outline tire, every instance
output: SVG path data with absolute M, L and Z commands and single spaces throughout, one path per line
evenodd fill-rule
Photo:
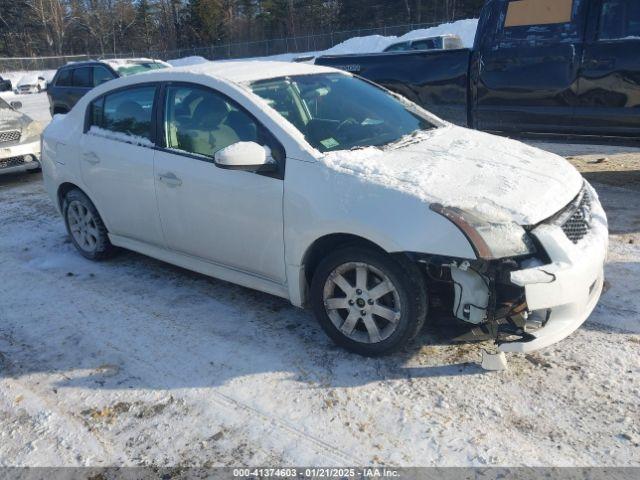
M 427 313 L 427 291 L 424 279 L 416 265 L 410 262 L 367 247 L 349 246 L 333 252 L 320 262 L 313 276 L 310 292 L 310 302 L 315 316 L 323 329 L 336 344 L 350 351 L 361 355 L 374 357 L 392 353 L 406 346 L 418 333 L 424 324 Z M 379 294 L 389 289 L 389 284 L 394 289 L 381 296 Z M 363 267 L 367 274 L 361 274 Z M 358 289 L 363 285 L 367 286 L 363 289 Z M 384 317 L 377 314 L 382 312 Z
M 100 261 L 112 256 L 116 248 L 110 243 L 107 230 L 97 210 L 89 198 L 79 189 L 73 189 L 66 194 L 63 201 L 62 211 L 67 231 L 75 247 L 85 258 L 96 261 Z

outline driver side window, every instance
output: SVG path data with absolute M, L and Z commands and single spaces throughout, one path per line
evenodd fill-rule
M 195 86 L 167 86 L 165 98 L 165 146 L 170 149 L 206 157 L 212 158 L 215 153 L 237 142 L 253 142 L 265 144 L 260 138 L 260 127 L 250 115 L 227 98 L 209 89 Z

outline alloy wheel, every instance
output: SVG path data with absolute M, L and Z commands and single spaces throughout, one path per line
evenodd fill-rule
M 85 205 L 78 201 L 74 200 L 69 205 L 67 211 L 67 219 L 70 231 L 77 245 L 83 250 L 89 253 L 94 252 L 98 244 L 99 234 L 99 230 L 94 215 Z
M 334 326 L 346 337 L 356 342 L 372 344 L 382 342 L 391 336 L 398 327 L 402 313 L 402 307 L 398 290 L 389 277 L 376 267 L 363 262 L 349 262 L 336 267 L 327 278 L 323 290 L 323 299 L 326 312 Z

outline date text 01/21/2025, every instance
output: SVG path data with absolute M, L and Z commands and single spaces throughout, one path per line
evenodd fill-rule
M 397 469 L 379 468 L 374 467 L 362 468 L 317 468 L 313 467 L 304 469 L 294 468 L 237 468 L 232 471 L 235 478 L 276 478 L 285 479 L 308 478 L 397 478 L 401 475 Z

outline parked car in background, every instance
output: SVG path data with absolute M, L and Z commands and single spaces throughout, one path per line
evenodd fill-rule
M 564 158 L 506 139 L 450 125 L 405 99 L 345 72 L 301 63 L 233 62 L 168 70 L 111 81 L 88 93 L 69 114 L 55 118 L 43 134 L 44 186 L 63 217 L 73 244 L 83 256 L 97 261 L 108 257 L 117 245 L 199 272 L 289 299 L 296 306 L 310 305 L 323 329 L 338 344 L 362 355 L 381 355 L 401 348 L 419 332 L 431 307 L 441 305 L 453 316 L 491 335 L 504 351 L 526 352 L 546 347 L 568 336 L 587 319 L 600 297 L 608 238 L 607 221 L 595 191 Z
M 464 48 L 463 41 L 459 35 L 449 34 L 440 36 L 420 38 L 407 41 L 398 42 L 390 45 L 382 52 L 397 52 L 404 51 L 427 50 L 447 50 Z
M 15 94 L 28 94 L 39 93 L 47 89 L 47 84 L 46 80 L 42 74 L 38 73 L 30 73 L 21 77 L 16 84 L 15 89 Z
M 12 91 L 12 82 L 7 79 L 3 79 L 0 75 L 0 92 L 8 91 Z
M 81 62 L 70 63 L 58 69 L 47 91 L 51 115 L 68 113 L 81 97 L 95 87 L 115 78 L 171 67 L 168 63 L 158 60 L 143 58 L 133 58 L 129 59 L 119 59 Z
M 18 110 L 23 105 L 16 101 L 9 104 L 0 97 L 0 174 L 24 171 L 34 171 L 40 169 L 40 137 L 43 126 Z
M 380 84 L 423 106 L 446 120 L 483 130 L 520 134 L 531 133 L 639 137 L 640 131 L 640 0 L 489 0 L 482 9 L 473 49 L 318 57 L 315 64 L 332 66 L 350 71 Z

